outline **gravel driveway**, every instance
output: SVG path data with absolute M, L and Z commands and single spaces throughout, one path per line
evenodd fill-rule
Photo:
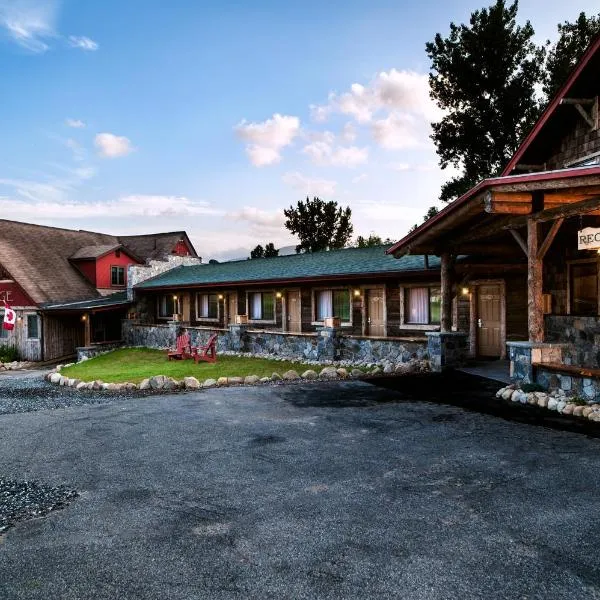
M 600 493 L 600 441 L 585 435 L 513 422 L 451 406 L 414 400 L 414 395 L 355 382 L 284 387 L 214 389 L 192 394 L 148 397 L 0 416 L 0 473 L 9 478 L 40 481 L 77 490 L 80 496 L 64 509 L 16 525 L 0 539 L 0 595 L 1 599 L 221 599 L 240 598 L 585 599 L 600 598 Z

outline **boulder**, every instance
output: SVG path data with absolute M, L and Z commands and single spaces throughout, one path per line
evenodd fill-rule
M 559 400 L 557 404 L 557 405 L 556 409 L 559 414 L 562 414 L 567 404 L 564 400 Z
M 217 380 L 217 385 L 220 386 L 224 386 L 228 385 L 228 378 L 226 377 L 219 377 Z
M 254 385 L 258 383 L 260 379 L 258 376 L 254 375 L 249 375 L 244 378 L 244 384 L 249 385 Z
M 136 384 L 132 382 L 128 382 L 126 383 L 121 385 L 121 389 L 126 389 L 127 391 L 131 391 L 139 389 L 139 386 Z
M 241 377 L 228 377 L 228 384 L 233 385 L 240 385 L 244 383 L 244 379 Z
M 264 384 L 265 383 L 267 383 L 271 381 L 271 378 L 266 376 L 261 378 L 260 377 L 260 382 Z
M 375 366 L 370 372 L 370 376 L 371 375 L 375 376 L 383 374 L 383 370 L 379 366 Z
M 112 391 L 113 392 L 117 391 L 117 384 L 113 383 L 109 383 L 108 386 L 108 391 Z
M 319 377 L 323 379 L 334 379 L 338 378 L 338 374 L 336 368 L 329 366 L 322 369 L 319 374 Z
M 579 417 L 583 416 L 583 411 L 584 407 L 579 405 L 575 405 L 572 412 L 573 416 Z
M 575 405 L 570 403 L 567 403 L 563 409 L 562 412 L 563 415 L 572 415 L 575 407 Z
M 282 380 L 281 374 L 280 376 L 277 372 L 274 372 L 271 377 L 271 380 L 274 381 L 278 381 Z
M 555 398 L 550 397 L 548 401 L 548 403 L 547 408 L 550 410 L 557 410 L 558 402 L 559 401 Z
M 316 371 L 312 370 L 309 369 L 302 373 L 301 377 L 304 379 L 310 380 L 314 380 L 318 378 L 318 373 L 317 375 Z
M 585 406 L 582 411 L 582 415 L 584 418 L 588 418 L 589 416 L 593 411 L 592 407 L 590 406 Z
M 108 390 L 108 388 L 109 384 L 107 383 L 102 383 L 102 390 L 104 390 L 104 391 Z
M 76 386 L 76 390 L 80 391 L 86 389 L 88 384 L 85 382 L 81 382 Z
M 91 389 L 95 391 L 99 391 L 103 389 L 103 382 L 100 380 L 95 380 L 95 381 L 91 383 L 92 388 Z
M 150 380 L 151 379 L 147 378 L 143 380 L 142 381 L 139 385 L 139 389 L 142 390 L 147 390 L 151 388 L 150 381 Z
M 354 368 L 351 372 L 351 376 L 356 378 L 361 377 L 363 376 L 363 372 L 359 369 Z
M 60 381 L 62 376 L 57 372 L 50 374 L 50 382 L 54 384 L 59 384 Z
M 527 396 L 527 403 L 531 405 L 537 405 L 537 399 L 534 393 L 528 393 Z
M 497 391 L 495 395 L 496 395 L 497 398 L 501 398 L 503 393 L 506 391 L 506 387 L 504 387 Z
M 294 370 L 289 370 L 282 374 L 282 379 L 288 381 L 300 379 L 300 375 Z
M 341 367 L 337 369 L 337 373 L 340 378 L 346 378 L 348 377 L 348 373 L 347 369 Z
M 217 386 L 217 380 L 213 378 L 209 378 L 202 383 L 202 387 L 205 388 L 211 388 Z M 188 389 L 197 389 L 192 387 Z
M 198 389 L 201 385 L 198 379 L 194 377 L 189 376 L 184 378 L 183 382 L 186 389 Z M 215 383 L 216 385 L 216 380 Z
M 391 374 L 394 372 L 394 368 L 392 364 L 386 364 L 383 369 L 383 373 L 386 374 Z
M 506 388 L 502 394 L 501 397 L 503 400 L 510 400 L 514 392 L 514 390 L 510 388 Z
M 537 400 L 537 405 L 542 408 L 547 408 L 548 406 L 549 399 L 547 395 L 545 395 L 538 397 L 536 394 L 535 396 Z
M 150 386 L 151 389 L 156 390 L 163 389 L 167 380 L 167 377 L 163 375 L 158 375 L 150 378 L 149 382 Z
M 520 400 L 521 391 L 519 390 L 514 390 L 511 395 L 510 400 L 513 402 L 519 402 Z

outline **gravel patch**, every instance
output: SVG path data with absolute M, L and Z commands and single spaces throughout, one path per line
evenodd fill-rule
M 0 377 L 0 415 L 5 414 L 28 412 L 47 409 L 57 409 L 72 406 L 79 406 L 93 404 L 102 404 L 115 401 L 121 401 L 135 396 L 148 395 L 140 392 L 80 392 L 68 387 L 58 387 L 43 380 L 40 375 L 28 377 Z
M 79 494 L 75 491 L 62 486 L 54 487 L 31 481 L 21 481 L 5 479 L 0 476 L 0 534 L 19 521 L 41 517 L 54 510 L 59 509 L 65 506 Z

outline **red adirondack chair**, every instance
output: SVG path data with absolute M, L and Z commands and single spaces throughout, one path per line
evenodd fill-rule
M 207 344 L 194 349 L 195 351 L 193 357 L 196 363 L 202 361 L 211 363 L 215 363 L 217 359 L 216 347 L 216 343 L 219 335 L 215 333 L 211 335 L 207 342 Z
M 181 360 L 188 359 L 192 358 L 193 354 L 192 353 L 191 342 L 189 334 L 187 333 L 177 336 L 176 343 L 176 350 L 168 350 L 168 360 Z

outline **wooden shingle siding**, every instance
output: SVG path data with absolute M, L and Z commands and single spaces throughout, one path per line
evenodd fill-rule
M 575 162 L 585 158 L 590 155 L 600 151 L 600 129 L 591 131 L 589 126 L 581 117 L 571 132 L 568 134 L 556 145 L 555 150 L 548 160 L 546 166 L 546 170 L 552 170 L 559 169 L 571 166 Z M 568 108 L 562 107 L 562 111 Z

